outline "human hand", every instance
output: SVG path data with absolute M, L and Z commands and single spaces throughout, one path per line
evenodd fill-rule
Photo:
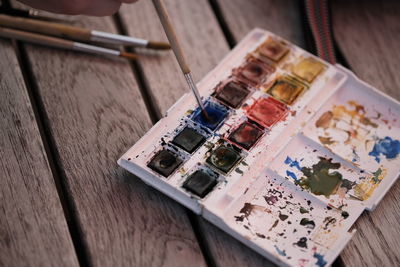
M 44 10 L 51 12 L 64 14 L 75 15 L 81 14 L 88 15 L 99 16 L 103 16 L 110 15 L 116 12 L 120 7 L 122 3 L 132 3 L 138 0 L 18 0 L 34 8 Z

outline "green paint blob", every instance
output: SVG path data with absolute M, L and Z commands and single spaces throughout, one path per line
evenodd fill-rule
M 381 177 L 380 177 L 382 173 L 383 172 L 381 168 L 380 168 L 372 174 L 374 175 L 372 179 L 373 180 L 375 184 L 380 182 L 381 181 Z
M 318 195 L 323 195 L 328 197 L 335 192 L 341 183 L 343 179 L 342 174 L 336 171 L 330 173 L 330 170 L 335 169 L 339 169 L 341 165 L 340 163 L 332 163 L 332 159 L 327 159 L 319 156 L 320 161 L 312 166 L 311 168 L 307 167 L 303 167 L 301 170 L 304 176 L 301 179 L 300 183 L 299 183 L 302 188 L 310 190 L 313 194 Z
M 309 213 L 309 211 L 303 207 L 300 207 L 300 212 L 301 214 L 308 213 Z

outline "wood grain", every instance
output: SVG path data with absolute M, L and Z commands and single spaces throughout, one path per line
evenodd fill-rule
M 336 40 L 339 46 L 354 72 L 362 79 L 400 101 L 400 79 L 399 75 L 400 69 L 400 55 L 398 51 L 400 43 L 400 22 L 399 18 L 400 6 L 400 1 L 332 1 L 333 26 Z M 357 222 L 355 226 L 357 232 L 341 255 L 343 262 L 348 266 L 400 266 L 400 220 L 400 183 L 397 182 L 373 212 L 365 212 Z
M 49 132 L 54 140 L 55 154 L 63 176 L 82 234 L 83 244 L 87 251 L 89 263 L 94 266 L 186 266 L 188 262 L 192 262 L 197 266 L 204 266 L 204 260 L 184 209 L 173 201 L 147 186 L 139 180 L 117 166 L 116 161 L 135 141 L 149 129 L 151 123 L 130 66 L 126 61 L 108 59 L 94 56 L 27 45 L 27 53 L 31 65 L 45 113 Z M 94 29 L 116 32 L 111 18 L 91 18 L 81 17 L 76 25 Z
M 0 43 L 0 148 L 0 266 L 79 266 L 75 253 L 54 181 L 43 146 L 32 108 L 16 56 L 10 42 L 2 39 Z
M 228 53 L 229 49 L 221 30 L 206 0 L 194 1 L 167 0 L 165 4 L 170 15 L 187 61 L 195 80 L 198 81 L 214 67 Z M 152 55 L 141 58 L 139 62 L 152 96 L 153 102 L 159 110 L 160 115 L 162 114 L 185 93 L 189 91 L 188 86 L 180 69 L 175 57 L 171 51 L 166 51 L 162 52 L 156 52 Z M 132 5 L 124 5 L 121 11 L 122 20 L 130 35 L 141 38 L 156 40 L 167 41 L 166 37 L 163 30 L 151 1 L 140 1 Z
M 298 1 L 286 0 L 249 0 L 245 1 L 237 0 L 215 0 L 219 6 L 223 17 L 230 31 L 237 42 L 241 40 L 251 29 L 258 27 L 270 31 L 277 34 L 301 47 L 305 46 L 304 36 L 303 36 L 301 20 Z

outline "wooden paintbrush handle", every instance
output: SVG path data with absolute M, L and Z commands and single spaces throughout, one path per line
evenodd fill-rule
M 186 74 L 190 73 L 190 70 L 187 64 L 181 47 L 179 43 L 171 21 L 165 7 L 163 2 L 160 0 L 153 0 L 153 3 L 157 12 L 166 34 L 168 39 L 175 54 L 179 64 L 184 74 Z
M 82 41 L 90 41 L 91 31 L 86 29 L 82 29 L 77 27 L 65 25 L 57 23 L 42 21 L 34 19 L 23 18 L 19 17 L 11 16 L 0 14 L 0 26 L 11 28 L 18 29 L 31 32 L 35 32 L 54 36 L 64 38 Z
M 66 49 L 72 49 L 73 47 L 73 41 L 65 40 L 58 38 L 47 36 L 29 32 L 26 32 L 18 30 L 1 27 L 0 28 L 0 37 L 4 37 L 33 43 L 48 46 Z

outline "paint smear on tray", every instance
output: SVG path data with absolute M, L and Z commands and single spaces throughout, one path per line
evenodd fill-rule
M 263 246 L 269 247 L 276 252 L 277 256 L 287 261 L 292 265 L 298 266 L 300 262 L 312 263 L 317 266 L 323 266 L 325 261 L 324 256 L 339 236 L 335 234 L 339 228 L 344 227 L 346 221 L 349 215 L 346 211 L 347 216 L 343 216 L 341 211 L 330 208 L 320 202 L 312 202 L 299 194 L 295 190 L 282 185 L 279 181 L 269 178 L 267 175 L 268 183 L 253 197 L 244 202 L 242 206 L 238 208 L 238 212 L 233 214 L 236 223 L 242 230 L 249 237 L 263 243 Z
M 336 105 L 330 110 L 322 114 L 315 123 L 315 126 L 322 131 L 318 137 L 319 141 L 334 152 L 340 154 L 341 148 L 334 148 L 337 146 L 346 146 L 353 152 L 344 157 L 355 164 L 359 164 L 361 160 L 372 157 L 377 163 L 381 163 L 382 159 L 392 160 L 397 158 L 400 153 L 400 141 L 388 136 L 378 137 L 377 134 L 382 125 L 378 124 L 379 119 L 387 124 L 387 120 L 383 119 L 381 114 L 378 111 L 374 117 L 368 116 L 365 107 L 354 101 L 348 101 L 346 105 Z

